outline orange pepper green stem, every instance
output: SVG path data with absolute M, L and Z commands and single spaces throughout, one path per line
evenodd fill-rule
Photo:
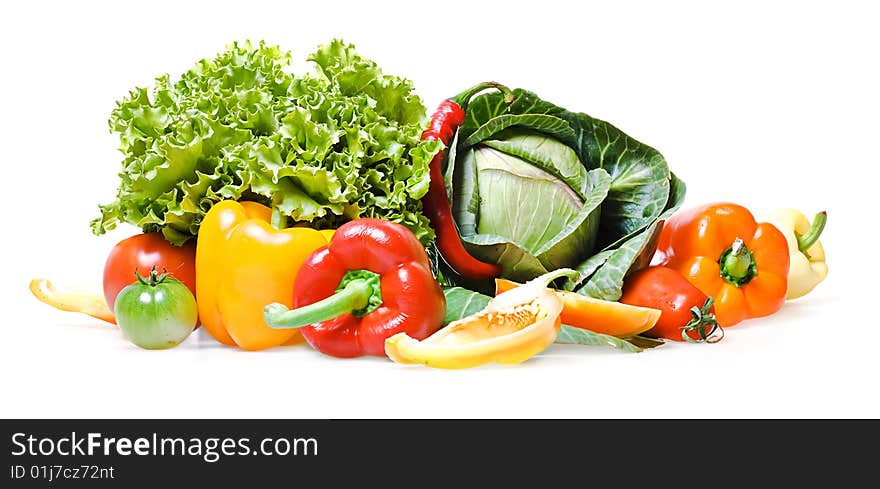
M 268 326 L 263 319 L 263 307 L 269 303 L 279 303 L 292 307 L 294 282 L 304 261 L 315 250 L 326 245 L 328 241 L 328 232 L 302 227 L 278 229 L 271 225 L 272 211 L 266 206 L 252 202 L 221 201 L 213 206 L 204 217 L 198 234 L 196 254 L 196 284 L 200 319 L 204 328 L 219 342 L 247 350 L 259 350 L 290 343 L 302 339 L 297 329 L 278 330 Z M 279 225 L 282 221 L 279 214 L 275 220 Z
M 659 240 L 658 248 L 661 264 L 677 270 L 706 295 L 714 298 L 715 314 L 718 324 L 724 327 L 731 326 L 749 318 L 767 316 L 779 310 L 785 302 L 790 261 L 787 242 L 783 234 L 770 223 L 757 223 L 749 209 L 731 203 L 714 203 L 682 211 L 671 217 L 665 224 Z
M 748 283 L 757 273 L 756 266 L 753 253 L 750 251 L 741 238 L 737 237 L 731 246 L 720 257 L 719 264 L 722 277 L 730 283 L 739 287 Z

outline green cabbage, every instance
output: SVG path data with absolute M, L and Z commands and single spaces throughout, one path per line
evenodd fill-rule
M 91 223 L 96 235 L 112 229 L 120 222 L 127 222 L 148 231 L 160 230 L 169 241 L 178 245 L 196 236 L 203 216 L 217 202 L 224 199 L 260 201 L 298 222 L 308 222 L 319 228 L 330 228 L 357 217 L 378 217 L 398 222 L 410 228 L 423 243 L 431 242 L 434 236 L 419 202 L 429 188 L 429 162 L 441 148 L 441 143 L 419 141 L 427 121 L 425 108 L 408 80 L 383 74 L 375 63 L 356 54 L 354 47 L 336 39 L 307 58 L 317 66 L 316 73 L 297 77 L 290 71 L 291 55 L 276 46 L 234 43 L 212 60 L 203 59 L 174 82 L 166 75 L 157 78 L 152 88 L 137 88 L 118 103 L 109 120 L 110 130 L 119 135 L 123 161 L 116 201 L 100 206 L 101 216 Z
M 505 103 L 500 93 L 487 93 L 474 98 L 469 104 L 465 123 L 459 130 L 444 169 L 456 222 L 466 248 L 481 260 L 502 265 L 504 277 L 523 282 L 555 269 L 566 267 L 579 270 L 579 280 L 570 280 L 565 287 L 602 299 L 615 300 L 620 298 L 623 279 L 629 271 L 645 266 L 654 249 L 662 221 L 682 204 L 686 186 L 671 173 L 663 156 L 654 149 L 635 140 L 607 122 L 560 108 L 525 90 L 516 89 L 512 105 Z M 485 291 L 488 286 L 453 277 L 452 282 Z

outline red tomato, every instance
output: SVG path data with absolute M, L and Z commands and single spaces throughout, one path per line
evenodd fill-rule
M 111 250 L 105 265 L 103 279 L 104 295 L 110 310 L 114 310 L 116 297 L 123 288 L 137 281 L 134 273 L 136 268 L 143 276 L 147 276 L 154 265 L 160 271 L 165 268 L 169 275 L 184 283 L 195 296 L 196 287 L 195 256 L 197 247 L 192 239 L 180 247 L 168 243 L 160 232 L 135 235 L 121 241 Z
M 717 342 L 724 336 L 714 317 L 714 308 L 709 298 L 693 285 L 678 271 L 662 266 L 652 266 L 637 272 L 626 279 L 620 303 L 652 308 L 661 310 L 661 317 L 652 329 L 644 333 L 647 336 L 685 342 L 682 332 L 686 330 L 691 342 Z M 721 336 L 713 335 L 714 331 L 721 331 Z

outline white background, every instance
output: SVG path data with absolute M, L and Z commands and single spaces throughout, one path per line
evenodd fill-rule
M 880 61 L 877 11 L 867 2 L 727 2 L 710 7 L 706 2 L 441 2 L 260 2 L 228 2 L 7 2 L 0 23 L 3 50 L 0 80 L 0 207 L 3 213 L 0 345 L 1 417 L 309 417 L 879 417 L 878 385 L 877 210 Z M 233 39 L 266 39 L 294 52 L 299 72 L 310 69 L 303 60 L 318 44 L 339 36 L 391 73 L 411 78 L 430 111 L 443 99 L 479 81 L 492 80 L 529 89 L 562 106 L 611 121 L 632 136 L 659 149 L 689 188 L 686 206 L 727 199 L 760 211 L 783 206 L 830 213 L 824 241 L 830 264 L 830 277 L 807 298 L 789 304 L 777 315 L 730 328 L 724 342 L 711 346 L 673 344 L 635 355 L 599 348 L 556 345 L 521 366 L 449 371 L 400 366 L 383 359 L 337 360 L 302 345 L 251 354 L 220 346 L 205 334 L 195 334 L 176 350 L 142 351 L 127 343 L 115 328 L 85 316 L 55 311 L 29 296 L 27 281 L 40 276 L 99 289 L 104 258 L 114 243 L 137 231 L 125 226 L 104 237 L 93 237 L 87 224 L 114 195 L 121 156 L 105 122 L 117 99 L 162 73 L 180 74 L 200 57 L 211 57 Z

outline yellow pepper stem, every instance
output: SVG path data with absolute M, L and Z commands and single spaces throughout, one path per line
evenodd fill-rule
M 827 212 L 823 211 L 815 216 L 811 227 L 804 235 L 797 235 L 797 242 L 799 251 L 804 253 L 817 242 L 819 238 L 824 230 L 827 220 Z

